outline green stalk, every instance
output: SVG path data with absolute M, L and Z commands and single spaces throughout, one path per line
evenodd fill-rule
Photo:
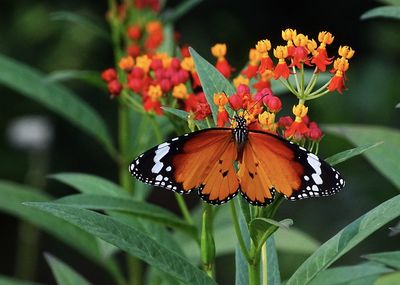
M 201 240 L 200 244 L 201 250 L 201 258 L 203 269 L 211 278 L 215 278 L 215 244 L 213 234 L 213 209 L 211 205 L 205 204 L 203 208 L 202 225 Z
M 248 263 L 252 262 L 251 261 L 251 258 L 247 249 L 240 227 L 237 213 L 235 204 L 235 200 L 233 200 L 229 203 L 230 205 L 231 211 L 231 215 L 235 231 L 236 235 L 237 236 L 240 248 Z
M 292 93 L 297 97 L 301 96 L 299 94 L 292 85 L 289 80 L 281 78 L 279 78 L 280 81 L 282 85 L 283 85 Z
M 300 85 L 297 74 L 295 66 L 292 67 L 294 77 L 295 79 L 297 91 L 298 94 L 300 94 L 301 90 Z
M 319 77 L 319 73 L 317 73 L 318 68 L 316 67 L 310 80 L 309 81 L 305 90 L 304 93 L 306 95 L 311 91 L 317 81 L 318 77 Z
M 260 285 L 259 257 L 258 259 L 257 256 L 259 256 L 259 252 L 257 252 L 257 248 L 253 241 L 251 241 L 250 252 L 251 257 L 251 261 L 248 265 L 249 285 Z
M 304 97 L 305 83 L 304 68 L 304 63 L 302 63 L 301 66 L 301 77 L 300 88 L 301 90 L 300 93 L 302 99 Z
M 262 247 L 262 253 L 261 251 L 262 259 L 262 284 L 264 285 L 268 285 L 268 263 L 267 246 L 265 242 Z

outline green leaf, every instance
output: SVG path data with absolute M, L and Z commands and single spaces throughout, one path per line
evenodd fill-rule
M 112 182 L 101 177 L 96 176 L 82 173 L 59 173 L 48 176 L 51 178 L 70 186 L 83 193 L 88 194 L 95 194 L 107 196 L 120 197 L 131 197 L 120 186 Z
M 168 10 L 162 15 L 164 18 L 164 22 L 174 22 L 180 18 L 197 5 L 203 1 L 204 0 L 184 0 L 186 1 L 181 1 L 181 3 L 172 9 Z
M 400 272 L 396 272 L 394 273 L 388 274 L 381 277 L 377 279 L 374 283 L 374 285 L 396 285 L 400 284 Z
M 185 121 L 189 120 L 188 119 L 189 113 L 183 110 L 181 110 L 169 107 L 162 107 L 163 110 L 176 116 L 180 118 Z M 194 120 L 194 122 L 199 129 L 202 129 L 209 128 L 204 120 Z
M 89 285 L 90 283 L 78 273 L 76 271 L 66 264 L 53 256 L 49 254 L 45 254 L 45 257 L 47 261 L 51 268 L 53 274 L 56 280 L 58 285 Z
M 51 73 L 47 75 L 44 79 L 44 80 L 46 84 L 50 83 L 54 83 L 72 80 L 80 80 L 93 86 L 98 88 L 103 89 L 107 86 L 106 85 L 102 80 L 98 71 L 71 70 L 59 70 Z
M 351 158 L 361 154 L 366 151 L 375 147 L 382 144 L 384 142 L 376 142 L 378 143 L 368 144 L 351 149 L 338 153 L 330 157 L 325 160 L 327 162 L 331 165 L 333 166 L 337 164 L 341 163 Z
M 347 226 L 325 243 L 306 260 L 289 279 L 286 285 L 301 284 L 303 285 L 308 284 L 312 280 L 322 271 L 328 267 L 347 252 L 385 224 L 400 216 L 400 195 L 398 195 L 393 198 L 381 204 L 356 220 Z
M 391 270 L 383 266 L 371 264 L 359 264 L 361 265 L 337 267 L 323 271 L 315 278 L 308 284 L 313 285 L 336 285 L 347 284 L 351 282 L 355 281 L 359 279 L 364 279 L 365 277 L 374 276 L 386 273 L 391 272 Z
M 24 206 L 22 203 L 29 201 L 47 201 L 52 198 L 36 189 L 13 183 L 4 181 L 0 181 L 0 210 L 29 222 L 35 225 L 71 246 L 92 260 L 100 261 L 101 257 L 98 245 L 98 240 L 92 236 L 77 227 L 66 222 L 65 221 L 47 213 L 40 211 L 34 208 Z
M 366 158 L 387 178 L 398 188 L 400 188 L 400 152 L 398 151 L 400 148 L 400 130 L 377 126 L 346 125 L 333 125 L 329 126 L 323 126 L 326 131 L 347 139 L 352 143 L 358 146 L 374 143 L 378 141 L 385 141 L 381 146 L 370 151 L 365 154 Z
M 271 219 L 265 218 L 263 218 L 259 217 L 261 218 L 256 218 L 251 221 L 249 225 L 249 229 L 250 235 L 253 241 L 257 244 L 260 242 L 265 242 L 262 240 L 269 236 L 281 227 L 281 228 L 288 229 L 293 223 L 294 222 L 290 219 L 286 219 L 280 222 Z
M 102 27 L 89 18 L 79 14 L 67 11 L 60 11 L 58 12 L 54 12 L 50 14 L 50 19 L 56 21 L 66 21 L 79 25 L 95 35 L 96 35 L 105 40 L 110 41 L 110 36 L 108 32 Z
M 400 19 L 400 7 L 396 6 L 384 6 L 382 7 L 378 7 L 370 10 L 361 15 L 360 19 L 363 20 L 380 17 L 398 19 Z
M 225 92 L 228 97 L 235 93 L 235 89 L 227 79 L 211 64 L 198 54 L 195 50 L 190 47 L 189 50 L 195 64 L 196 70 L 199 76 L 203 90 L 205 94 L 208 103 L 211 109 L 215 125 L 217 124 L 218 106 L 214 104 L 213 99 L 214 93 L 221 92 Z M 227 110 L 228 112 L 231 110 Z
M 385 3 L 391 5 L 395 5 L 400 6 L 400 0 L 380 0 L 379 2 Z
M 267 239 L 266 243 L 267 247 L 267 268 L 268 284 L 271 285 L 280 285 L 281 283 L 280 273 L 278 261 L 277 251 L 276 249 L 274 235 L 272 235 Z
M 394 107 L 399 108 L 400 108 L 400 103 L 399 103 Z
M 0 83 L 20 93 L 25 96 L 42 104 L 85 132 L 91 135 L 102 143 L 112 156 L 116 153 L 109 133 L 103 120 L 95 110 L 69 90 L 63 86 L 55 83 L 45 83 L 44 79 L 45 77 L 42 73 L 30 67 L 5 56 L 0 54 Z
M 282 228 L 275 232 L 274 235 L 277 249 L 282 252 L 301 254 L 307 255 L 315 251 L 319 247 L 320 243 L 308 234 L 298 229 L 292 227 L 287 230 Z
M 240 247 L 237 241 L 236 240 L 233 247 L 235 251 L 235 285 L 247 285 L 249 281 L 248 272 L 248 263 L 245 257 L 242 252 Z M 247 229 L 247 224 L 243 216 L 244 215 L 239 214 L 239 223 L 242 235 L 247 248 L 249 248 L 250 244 L 250 237 L 249 232 Z M 236 239 L 236 234 L 233 233 L 230 235 Z M 227 235 L 226 238 L 228 237 Z
M 0 285 L 41 285 L 38 283 L 36 283 L 23 280 L 20 280 L 13 278 L 5 276 L 1 276 L 0 274 Z
M 197 236 L 197 229 L 193 226 L 189 224 L 184 220 L 180 218 L 173 213 L 165 209 L 158 206 L 141 201 L 138 201 L 131 198 L 123 198 L 106 196 L 85 194 L 80 194 L 76 195 L 72 195 L 56 200 L 55 203 L 65 204 L 69 206 L 96 210 L 115 211 L 123 212 L 131 214 L 137 217 L 143 218 L 171 227 L 181 229 L 195 237 Z
M 193 265 L 187 260 L 169 249 L 167 245 L 161 244 L 157 242 L 150 236 L 141 232 L 134 228 L 117 221 L 111 217 L 87 210 L 69 206 L 52 203 L 26 203 L 29 205 L 37 208 L 61 218 L 102 239 L 139 258 L 151 265 L 183 282 L 190 284 L 217 284 L 202 271 Z
M 389 252 L 385 252 L 370 254 L 362 256 L 362 257 L 367 259 L 371 261 L 373 261 L 384 264 L 393 268 L 400 269 L 400 251 L 393 251 Z

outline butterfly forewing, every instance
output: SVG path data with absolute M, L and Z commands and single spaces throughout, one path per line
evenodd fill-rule
M 234 196 L 238 191 L 238 185 L 236 176 L 233 166 L 233 162 L 236 158 L 236 151 L 232 137 L 231 129 L 219 128 L 217 129 L 209 129 L 195 132 L 172 139 L 151 149 L 140 155 L 132 162 L 129 168 L 132 174 L 140 181 L 153 185 L 161 187 L 181 193 L 188 193 L 194 190 L 198 190 L 201 197 L 208 202 L 217 204 L 225 202 Z
M 271 181 L 273 186 L 276 191 L 283 194 L 286 199 L 293 200 L 303 199 L 311 197 L 326 196 L 334 194 L 344 187 L 344 181 L 338 172 L 324 161 L 308 151 L 304 148 L 274 135 L 269 134 L 262 132 L 250 131 L 248 143 L 245 148 L 250 148 L 254 155 L 259 158 L 259 161 L 266 174 Z

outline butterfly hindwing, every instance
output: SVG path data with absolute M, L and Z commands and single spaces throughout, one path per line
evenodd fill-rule
M 153 148 L 138 156 L 131 164 L 129 168 L 133 176 L 142 182 L 175 191 L 182 194 L 197 189 L 201 197 L 211 203 L 218 204 L 228 200 L 234 196 L 238 189 L 238 185 L 235 185 L 236 175 L 233 168 L 232 163 L 236 158 L 236 150 L 228 152 L 225 150 L 234 148 L 234 143 L 232 140 L 231 129 L 217 128 L 219 129 L 208 129 L 187 134 L 170 140 Z M 209 186 L 214 183 L 225 185 L 225 188 L 217 188 Z M 221 170 L 225 174 L 220 177 L 212 174 Z M 228 180 L 228 184 L 224 183 Z
M 337 171 L 324 161 L 304 148 L 277 136 L 263 132 L 251 131 L 248 138 L 248 142 L 244 149 L 250 148 L 254 155 L 259 158 L 259 162 L 261 166 L 270 180 L 272 185 L 276 191 L 283 194 L 286 199 L 295 200 L 307 198 L 311 197 L 326 196 L 334 194 L 344 187 L 344 180 Z

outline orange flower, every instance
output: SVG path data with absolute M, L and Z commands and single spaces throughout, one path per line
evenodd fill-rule
M 279 61 L 274 71 L 274 79 L 276 80 L 280 78 L 281 77 L 285 77 L 283 78 L 288 79 L 290 73 L 289 69 L 285 60 L 288 55 L 288 50 L 286 46 L 277 46 L 274 50 L 274 56 L 279 59 Z
M 258 70 L 259 73 L 263 73 L 267 70 L 272 70 L 273 68 L 273 63 L 271 59 L 268 54 L 268 52 L 271 48 L 271 44 L 269 40 L 267 39 L 263 40 L 261 40 L 256 44 L 256 48 L 257 52 L 261 54 L 261 63 Z
M 119 62 L 119 67 L 123 70 L 129 72 L 134 66 L 134 59 L 130 56 L 125 56 L 127 57 L 122 57 Z

